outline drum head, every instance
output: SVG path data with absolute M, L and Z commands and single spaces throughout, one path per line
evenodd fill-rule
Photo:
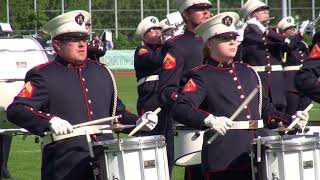
M 176 159 L 175 162 L 176 165 L 181 166 L 188 166 L 192 165 L 201 164 L 201 151 L 196 151 L 198 152 L 194 152 L 190 154 L 188 154 Z

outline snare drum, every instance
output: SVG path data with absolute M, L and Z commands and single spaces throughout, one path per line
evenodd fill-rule
M 204 131 L 200 131 L 181 125 L 176 125 L 176 132 L 174 138 L 174 154 L 175 164 L 181 166 L 187 166 L 192 165 L 201 164 L 201 152 L 202 148 L 203 138 Z
M 147 136 L 145 137 L 139 137 L 133 138 L 112 140 L 106 141 L 97 142 L 93 143 L 93 148 L 95 157 L 93 164 L 95 180 L 133 180 L 131 179 L 140 180 L 170 180 L 169 175 L 167 157 L 165 138 L 162 136 Z
M 271 136 L 254 139 L 251 150 L 251 156 L 252 170 L 255 175 L 254 179 L 261 180 L 319 180 L 320 176 L 319 157 L 319 137 L 316 135 L 306 135 L 302 136 L 294 135 L 286 135 L 284 136 Z

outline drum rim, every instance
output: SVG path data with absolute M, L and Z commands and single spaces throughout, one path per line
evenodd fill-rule
M 166 138 L 162 135 L 156 135 L 152 136 L 148 136 L 138 137 L 123 139 L 118 139 L 108 140 L 96 142 L 93 143 L 93 147 L 101 147 L 99 146 L 106 147 L 105 150 L 106 151 L 112 151 L 140 149 L 152 148 L 157 147 L 161 147 L 166 146 L 165 139 Z

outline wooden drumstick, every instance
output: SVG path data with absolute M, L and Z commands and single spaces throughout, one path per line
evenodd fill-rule
M 252 91 L 248 96 L 242 103 L 238 108 L 232 115 L 229 119 L 232 121 L 241 113 L 245 106 L 247 106 L 249 103 L 257 93 L 259 89 L 259 86 L 258 86 L 252 90 Z M 216 133 L 206 142 L 209 144 L 211 144 L 219 135 L 220 134 Z
M 297 118 L 286 128 L 291 129 L 297 124 L 300 119 L 301 118 Z M 309 104 L 305 110 L 302 112 L 307 112 L 311 110 L 313 106 L 312 102 L 311 104 Z
M 85 126 L 93 125 L 107 122 L 111 121 L 115 119 L 121 118 L 123 116 L 121 115 L 117 115 L 119 116 L 115 116 L 104 118 L 99 119 L 87 122 L 74 125 L 73 126 L 74 129 L 77 128 Z
M 149 119 L 144 119 L 143 121 L 130 132 L 128 136 L 130 137 L 131 136 L 134 134 L 144 126 L 147 124 L 148 120 Z M 153 112 L 156 114 L 158 114 L 161 110 L 161 108 L 159 107 Z

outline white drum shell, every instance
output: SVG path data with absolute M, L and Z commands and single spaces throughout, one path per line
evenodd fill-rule
M 320 158 L 319 138 L 314 135 L 309 136 L 292 136 L 288 139 L 283 140 L 276 138 L 274 140 L 274 136 L 262 138 L 261 145 L 264 153 L 262 155 L 262 162 L 261 162 L 265 172 L 257 172 L 264 174 L 263 180 L 273 180 L 277 179 L 282 180 L 319 180 L 320 172 L 319 162 Z M 256 159 L 253 157 L 253 163 L 255 164 Z
M 176 127 L 176 131 L 174 139 L 174 154 L 175 164 L 181 166 L 187 166 L 192 165 L 201 164 L 201 153 L 203 141 L 203 137 L 204 131 L 200 131 L 184 127 Z
M 10 38 L 0 39 L 0 92 L 1 96 L 0 101 L 0 109 L 6 110 L 7 106 L 11 103 L 14 97 L 19 93 L 22 88 L 24 84 L 24 80 L 26 72 L 35 66 L 41 64 L 48 62 L 48 59 L 46 54 L 42 47 L 36 39 L 31 37 L 29 38 Z
M 105 174 L 104 180 L 133 180 L 131 179 L 140 180 L 170 180 L 168 168 L 167 156 L 165 140 L 164 136 L 150 136 L 146 137 L 141 137 L 125 139 L 107 141 L 99 142 L 94 144 L 94 150 L 102 146 L 104 150 L 104 155 L 103 159 L 105 168 Z

